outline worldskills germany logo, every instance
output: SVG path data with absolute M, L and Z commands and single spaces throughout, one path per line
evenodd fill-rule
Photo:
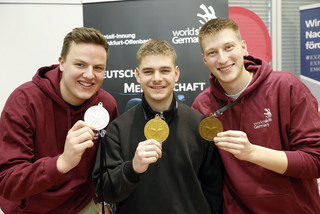
M 198 43 L 198 37 L 199 31 L 201 27 L 188 27 L 185 29 L 177 30 L 173 30 L 172 33 L 173 34 L 172 41 L 173 44 L 183 44 Z M 201 19 L 199 21 L 202 25 L 208 21 L 212 19 L 217 18 L 215 14 L 215 11 L 213 7 L 212 6 L 208 6 L 208 7 L 203 4 L 202 3 L 199 7 L 202 11 L 202 13 L 197 13 L 197 17 L 200 17 Z
M 197 13 L 197 16 L 201 18 L 199 21 L 202 25 L 206 23 L 208 21 L 212 19 L 217 18 L 215 14 L 215 11 L 212 6 L 207 7 L 203 4 L 201 4 L 200 7 L 200 9 L 202 9 L 204 14 Z
M 272 122 L 272 114 L 270 108 L 266 108 L 265 107 L 264 112 L 265 110 L 264 115 L 266 119 L 262 120 L 261 120 L 258 122 L 253 123 L 254 129 L 258 129 L 266 127 L 269 127 L 270 125 L 271 120 Z

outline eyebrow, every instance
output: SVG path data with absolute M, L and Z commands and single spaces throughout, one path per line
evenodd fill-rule
M 75 59 L 74 62 L 78 62 L 86 64 L 89 64 L 87 62 L 80 59 Z M 96 66 L 105 66 L 105 64 L 95 64 L 97 65 L 93 65 Z
M 146 67 L 141 70 L 151 70 L 149 69 L 153 70 L 156 68 L 153 67 Z M 171 69 L 171 66 L 161 66 L 160 69 Z

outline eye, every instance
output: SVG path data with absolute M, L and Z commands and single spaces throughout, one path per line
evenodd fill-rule
M 96 69 L 95 70 L 99 72 L 101 72 L 105 70 L 104 67 L 98 66 L 94 68 Z
M 215 55 L 216 52 L 214 51 L 209 51 L 207 54 L 207 56 L 211 56 Z
M 165 73 L 170 73 L 170 70 L 168 69 L 165 69 L 161 70 L 161 72 L 167 74 Z
M 84 64 L 80 63 L 76 63 L 75 66 L 80 67 L 84 67 Z
M 233 45 L 227 45 L 226 48 L 226 50 L 232 50 L 233 49 Z
M 152 74 L 152 70 L 143 70 L 143 74 L 148 75 Z

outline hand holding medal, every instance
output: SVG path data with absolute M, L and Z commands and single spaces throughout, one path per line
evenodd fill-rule
M 199 132 L 202 138 L 203 138 L 208 141 L 213 141 L 213 138 L 217 136 L 218 133 L 223 131 L 223 126 L 220 120 L 218 119 L 211 113 L 210 116 L 202 120 L 199 125 Z
M 199 125 L 199 132 L 202 138 L 203 138 L 208 141 L 213 141 L 213 138 L 217 136 L 218 133 L 223 131 L 223 126 L 221 122 L 217 117 L 223 113 L 226 110 L 231 107 L 241 99 L 238 99 L 234 101 L 223 107 L 219 109 L 208 117 L 202 120 Z
M 153 139 L 161 143 L 165 141 L 167 138 L 169 134 L 169 127 L 165 121 L 161 119 L 159 115 L 157 114 L 154 119 L 149 120 L 146 124 L 144 128 L 144 134 L 147 139 Z

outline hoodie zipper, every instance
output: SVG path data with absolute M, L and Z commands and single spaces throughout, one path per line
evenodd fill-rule
M 164 111 L 160 112 L 160 118 L 165 121 L 164 114 L 163 116 L 163 112 Z

